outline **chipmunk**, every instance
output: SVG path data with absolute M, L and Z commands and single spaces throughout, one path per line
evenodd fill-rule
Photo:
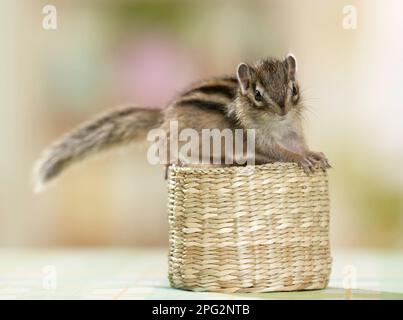
M 34 176 L 37 191 L 49 181 L 55 178 L 70 165 L 100 151 L 116 146 L 145 140 L 149 130 L 159 128 L 166 130 L 169 137 L 169 123 L 174 120 L 178 122 L 179 129 L 190 128 L 200 131 L 205 128 L 230 129 L 255 129 L 255 158 L 257 164 L 276 162 L 296 162 L 307 174 L 319 169 L 326 170 L 331 166 L 323 153 L 311 151 L 307 146 L 302 129 L 302 114 L 304 110 L 299 86 L 296 77 L 297 62 L 292 54 L 283 59 L 266 58 L 253 64 L 243 63 L 238 65 L 235 76 L 223 76 L 202 81 L 186 89 L 164 109 L 154 109 L 135 107 L 124 107 L 111 110 L 80 126 L 64 136 L 50 147 L 37 162 Z M 181 158 L 168 160 L 168 164 L 180 163 Z

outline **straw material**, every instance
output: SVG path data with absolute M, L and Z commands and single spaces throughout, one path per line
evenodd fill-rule
M 235 167 L 182 167 L 172 166 L 169 170 L 169 225 L 170 229 L 169 272 L 169 280 L 172 287 L 196 291 L 235 292 L 256 292 L 322 289 L 327 285 L 331 267 L 331 260 L 329 242 L 329 203 L 327 174 L 319 169 L 315 174 L 308 176 L 294 163 L 275 163 L 257 166 Z

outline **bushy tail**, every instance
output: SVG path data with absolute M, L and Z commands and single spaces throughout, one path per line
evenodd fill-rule
M 34 169 L 34 175 L 35 191 L 39 192 L 47 182 L 58 176 L 59 174 L 72 164 L 87 157 L 87 156 L 112 147 L 145 139 L 147 134 L 148 130 L 159 127 L 162 122 L 163 118 L 161 110 L 155 109 L 147 109 L 132 107 L 124 107 L 115 109 L 105 113 L 83 124 L 65 135 L 48 148 L 37 162 Z

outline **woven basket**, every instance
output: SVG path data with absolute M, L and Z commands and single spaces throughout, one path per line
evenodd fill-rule
M 329 242 L 329 209 L 328 182 L 326 173 L 318 170 L 315 174 L 308 176 L 296 165 L 291 163 L 275 163 L 257 166 L 234 167 L 182 167 L 172 166 L 169 170 L 169 225 L 170 229 L 169 246 L 169 280 L 172 287 L 196 291 L 235 292 L 259 292 L 304 290 L 325 288 L 328 282 L 331 266 L 331 260 Z

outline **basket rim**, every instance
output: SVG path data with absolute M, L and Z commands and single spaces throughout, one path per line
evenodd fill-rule
M 235 166 L 237 165 L 219 166 L 221 167 L 210 166 L 207 164 L 204 166 L 193 166 L 195 165 L 180 166 L 173 164 L 169 166 L 169 170 L 174 172 L 193 173 L 227 173 L 231 174 L 236 173 L 246 173 L 250 172 L 254 170 L 265 171 L 271 171 L 280 169 L 284 170 L 285 169 L 291 170 L 290 169 L 303 171 L 296 163 L 292 162 L 272 162 L 274 163 L 261 164 L 257 165 Z

